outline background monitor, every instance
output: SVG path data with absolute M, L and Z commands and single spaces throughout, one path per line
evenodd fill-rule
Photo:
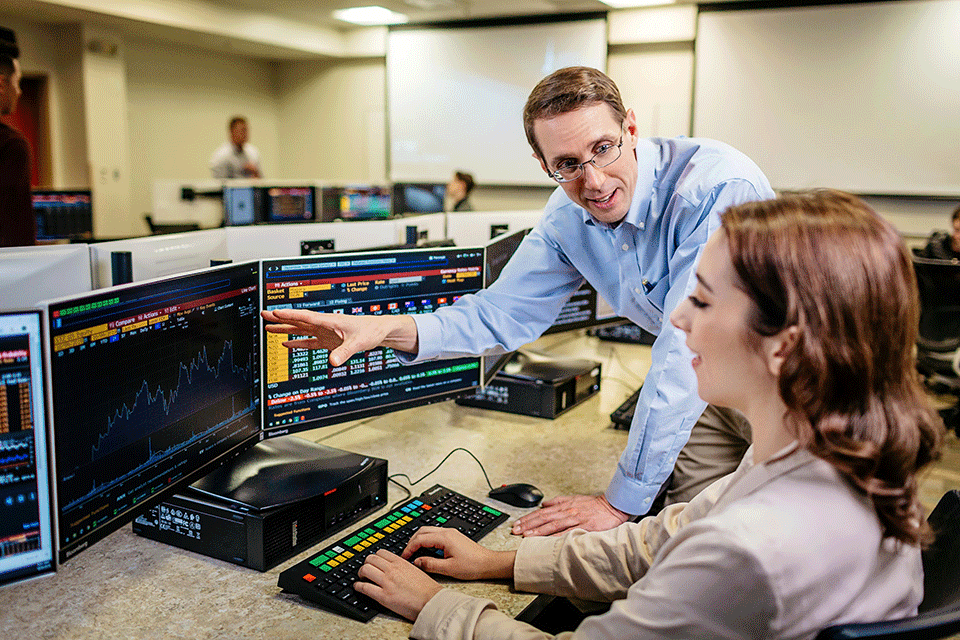
M 260 373 L 258 300 L 259 262 L 207 269 L 179 277 L 117 287 L 85 296 L 52 301 L 48 305 L 49 404 L 52 412 L 59 556 L 61 563 L 134 518 L 166 492 L 195 479 L 219 459 L 254 442 L 260 432 Z
M 488 287 L 499 278 L 501 272 L 518 247 L 521 241 L 532 230 L 528 228 L 510 233 L 506 233 L 499 235 L 490 241 L 484 248 L 484 261 L 485 267 L 484 286 Z M 484 387 L 507 364 L 516 352 L 508 352 L 503 354 L 483 356 L 483 368 L 484 372 L 483 381 Z
M 263 220 L 262 203 L 263 192 L 259 188 L 251 186 L 224 186 L 223 191 L 224 221 L 226 226 L 243 226 L 258 223 Z
M 92 236 L 92 198 L 90 190 L 33 190 L 32 195 L 32 207 L 36 219 L 38 240 L 50 240 L 88 238 Z
M 340 201 L 340 218 L 347 220 L 364 220 L 388 218 L 392 213 L 391 196 L 391 188 L 383 186 L 364 185 L 344 186 L 340 191 L 339 197 Z
M 40 311 L 0 313 L 0 585 L 52 573 L 56 567 L 54 546 L 47 425 L 44 397 L 41 315 Z
M 282 223 L 311 222 L 315 220 L 315 191 L 313 187 L 307 186 L 302 187 L 290 186 L 282 187 L 263 187 L 264 221 L 270 223 Z
M 580 288 L 574 292 L 561 309 L 552 326 L 543 333 L 549 334 L 600 325 L 621 320 L 603 300 L 593 286 L 584 281 Z
M 270 437 L 452 398 L 480 385 L 480 359 L 475 357 L 401 365 L 392 349 L 380 348 L 358 354 L 338 368 L 329 366 L 327 349 L 291 350 L 282 345 L 283 336 L 264 334 L 264 428 Z M 483 255 L 482 248 L 439 248 L 351 254 L 328 254 L 299 258 L 262 261 L 262 304 L 264 309 L 297 308 L 354 315 L 376 315 L 422 313 L 452 304 L 462 295 L 475 292 L 482 287 Z
M 84 244 L 56 245 L 0 248 L 0 310 L 35 308 L 41 300 L 56 298 L 90 291 L 92 287 L 92 277 L 90 245 Z
M 446 190 L 446 184 L 431 184 L 395 183 L 393 187 L 393 214 L 420 213 L 436 213 L 443 212 Z

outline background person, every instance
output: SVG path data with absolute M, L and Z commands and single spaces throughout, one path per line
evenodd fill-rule
M 260 154 L 257 148 L 249 142 L 249 126 L 244 116 L 235 116 L 230 121 L 228 127 L 230 140 L 219 147 L 212 155 L 210 161 L 210 167 L 213 178 L 220 179 L 249 178 L 263 178 L 260 162 Z
M 0 246 L 19 246 L 36 244 L 36 220 L 32 210 L 30 148 L 28 141 L 22 134 L 0 121 Z M 9 115 L 14 112 L 21 94 L 20 85 L 21 71 L 19 63 L 19 50 L 13 30 L 0 27 L 0 115 Z
M 696 383 L 682 332 L 669 324 L 668 314 L 695 285 L 694 268 L 707 238 L 719 225 L 719 213 L 733 204 L 773 197 L 768 181 L 752 161 L 727 145 L 707 139 L 641 139 L 633 111 L 625 109 L 615 82 L 595 68 L 574 67 L 557 70 L 534 87 L 524 110 L 524 128 L 535 157 L 545 172 L 559 183 L 535 229 L 528 234 L 491 288 L 461 297 L 457 303 L 429 314 L 365 317 L 294 310 L 265 311 L 268 332 L 307 336 L 283 343 L 291 347 L 328 348 L 331 366 L 339 366 L 357 352 L 380 346 L 394 348 L 405 361 L 513 351 L 539 337 L 554 321 L 561 307 L 586 278 L 619 315 L 658 335 L 625 450 L 604 495 L 561 496 L 514 523 L 514 534 L 547 535 L 574 528 L 608 529 L 649 510 L 687 442 L 706 441 L 710 450 L 693 456 L 678 484 L 682 489 L 699 486 L 735 470 L 749 442 L 749 426 L 741 417 L 716 410 L 704 414 L 705 403 L 695 395 Z M 711 430 L 707 438 L 690 438 L 701 414 L 715 418 L 697 425 Z
M 960 205 L 952 214 L 951 226 L 953 230 L 949 233 L 941 231 L 935 231 L 928 240 L 923 252 L 923 256 L 928 258 L 952 260 L 960 260 Z
M 473 207 L 469 200 L 470 194 L 474 188 L 475 182 L 472 174 L 464 172 L 456 171 L 447 186 L 447 194 L 452 202 L 452 211 L 458 212 L 463 211 L 474 211 Z
M 700 395 L 709 402 L 742 410 L 753 427 L 754 442 L 736 473 L 713 484 L 688 504 L 668 507 L 658 515 L 605 532 L 573 531 L 560 538 L 525 538 L 517 551 L 490 552 L 454 530 L 426 527 L 415 533 L 402 555 L 408 558 L 421 547 L 444 549 L 444 559 L 427 556 L 414 561 L 420 568 L 456 578 L 512 578 L 519 589 L 614 602 L 609 612 L 586 619 L 572 635 L 579 638 L 813 638 L 823 627 L 845 622 L 886 620 L 915 615 L 924 590 L 919 545 L 929 534 L 917 499 L 917 470 L 935 456 L 943 428 L 920 385 L 912 362 L 920 308 L 909 254 L 895 229 L 855 197 L 837 192 L 818 192 L 734 207 L 724 214 L 722 228 L 711 237 L 699 263 L 696 288 L 670 318 L 688 337 Z M 367 558 L 355 588 L 415 622 L 411 638 L 538 638 L 546 635 L 497 611 L 492 602 L 447 589 L 402 558 L 383 550 Z

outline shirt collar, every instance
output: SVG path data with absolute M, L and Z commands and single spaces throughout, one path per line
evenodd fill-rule
M 737 499 L 750 494 L 780 477 L 789 473 L 802 466 L 813 463 L 819 459 L 808 450 L 799 446 L 798 442 L 794 441 L 776 453 L 763 463 L 754 465 L 753 458 L 753 444 L 748 448 L 739 467 L 736 472 L 736 477 L 726 488 L 715 504 L 714 509 L 722 508 Z

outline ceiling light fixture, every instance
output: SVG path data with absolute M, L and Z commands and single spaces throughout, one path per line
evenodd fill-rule
M 378 26 L 407 23 L 409 19 L 406 15 L 392 11 L 386 8 L 378 6 L 363 6 L 337 10 L 333 12 L 333 17 L 339 20 L 365 26 Z
M 677 0 L 599 0 L 604 3 L 614 8 L 631 8 L 675 4 Z

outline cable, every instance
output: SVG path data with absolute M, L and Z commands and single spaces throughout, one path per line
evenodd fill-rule
M 486 481 L 492 491 L 493 487 L 483 465 L 475 455 L 465 448 L 457 447 L 449 452 L 434 468 L 416 481 L 412 481 L 407 474 L 394 474 L 387 478 L 399 486 L 403 486 L 394 479 L 400 477 L 405 477 L 410 486 L 414 486 L 425 479 L 438 470 L 447 459 L 457 451 L 463 451 L 472 457 L 479 465 Z

